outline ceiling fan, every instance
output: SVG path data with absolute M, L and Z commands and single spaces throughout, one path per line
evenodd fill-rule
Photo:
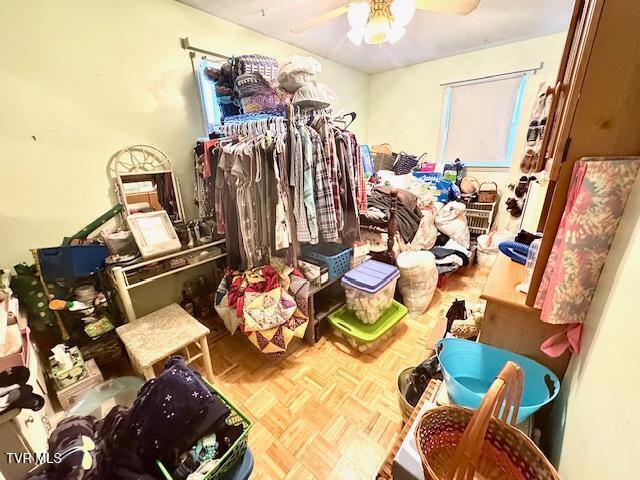
M 292 28 L 291 33 L 300 33 L 316 27 L 334 18 L 346 14 L 351 29 L 347 35 L 351 42 L 358 46 L 364 43 L 378 45 L 386 42 L 395 43 L 405 35 L 406 27 L 413 17 L 416 9 L 430 11 L 466 15 L 472 12 L 479 6 L 480 0 L 366 0 L 357 2 L 351 2 Z

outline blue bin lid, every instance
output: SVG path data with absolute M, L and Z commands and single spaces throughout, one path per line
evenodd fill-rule
M 342 284 L 370 293 L 375 293 L 387 285 L 394 279 L 399 276 L 399 269 L 394 266 L 374 260 L 368 260 L 346 273 L 342 280 Z

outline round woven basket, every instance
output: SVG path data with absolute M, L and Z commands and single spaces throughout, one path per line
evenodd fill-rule
M 422 461 L 425 478 L 436 480 L 464 479 L 493 480 L 559 480 L 559 476 L 551 464 L 533 442 L 516 428 L 505 422 L 513 406 L 510 401 L 517 398 L 511 417 L 511 423 L 516 419 L 521 394 L 522 382 L 521 376 L 511 391 L 509 391 L 509 372 L 504 376 L 507 367 L 520 369 L 510 361 L 485 397 L 480 407 L 475 411 L 462 407 L 454 406 L 438 407 L 426 412 L 420 420 L 415 432 L 416 445 Z M 500 412 L 502 412 L 502 421 L 494 417 Z M 502 408 L 504 399 L 507 404 Z

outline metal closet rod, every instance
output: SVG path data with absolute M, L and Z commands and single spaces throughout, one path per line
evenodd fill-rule
M 201 53 L 207 55 L 212 56 L 223 59 L 228 59 L 232 57 L 224 55 L 218 53 L 202 49 L 192 46 L 189 42 L 188 36 L 184 38 L 180 38 L 181 47 L 186 50 Z

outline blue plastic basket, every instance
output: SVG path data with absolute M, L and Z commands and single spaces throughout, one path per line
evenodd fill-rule
M 328 266 L 328 271 L 329 281 L 342 277 L 350 268 L 350 256 L 353 249 L 337 243 L 329 242 L 305 247 L 303 250 L 304 255 L 314 260 L 324 263 Z
M 98 269 L 104 267 L 108 252 L 107 247 L 100 245 L 88 245 L 84 246 L 68 246 L 38 249 L 38 257 L 42 273 L 45 280 L 50 281 L 57 279 L 71 278 L 91 275 Z
M 554 399 L 558 393 L 560 386 L 559 379 L 553 372 L 537 362 L 524 356 L 477 342 L 458 339 L 443 339 L 438 342 L 437 347 L 438 355 L 449 397 L 455 404 L 475 409 L 480 405 L 482 399 L 496 377 L 500 372 L 506 362 L 511 361 L 516 363 L 522 368 L 524 375 L 524 383 L 519 413 L 517 419 L 517 423 L 521 423 L 542 407 Z

